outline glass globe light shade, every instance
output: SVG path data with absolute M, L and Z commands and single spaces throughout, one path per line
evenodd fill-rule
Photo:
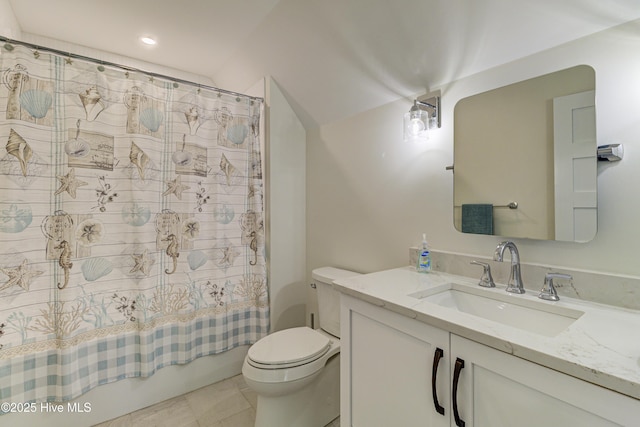
M 409 141 L 426 140 L 428 136 L 428 112 L 421 110 L 414 106 L 409 112 L 404 115 L 404 140 Z

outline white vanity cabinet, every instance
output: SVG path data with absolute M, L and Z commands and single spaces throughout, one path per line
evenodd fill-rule
M 525 360 L 461 337 L 451 333 L 450 359 L 454 378 L 457 366 L 464 364 L 459 376 L 457 394 L 452 400 L 457 402 L 459 417 L 466 427 L 489 427 L 508 426 L 529 427 L 552 426 L 579 426 L 583 427 L 640 426 L 640 401 Z M 453 414 L 451 426 L 457 425 Z
M 570 426 L 640 426 L 640 401 L 511 355 L 434 327 L 406 316 L 342 294 L 341 331 L 341 425 L 358 427 L 419 426 L 511 427 Z M 443 356 L 438 362 L 434 385 L 434 360 L 438 358 L 439 348 Z M 444 410 L 442 414 L 437 411 L 434 395 Z
M 341 328 L 341 425 L 362 427 L 389 426 L 448 426 L 449 410 L 444 408 L 450 403 L 449 366 L 449 333 L 403 316 L 350 297 L 342 295 Z M 432 389 L 433 367 L 438 349 L 442 352 L 435 378 L 436 396 L 445 413 L 445 417 L 436 411 Z

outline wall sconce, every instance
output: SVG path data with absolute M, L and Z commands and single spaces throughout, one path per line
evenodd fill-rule
M 424 140 L 428 139 L 428 130 L 442 127 L 441 126 L 440 101 L 440 90 L 419 97 L 414 100 L 414 104 L 409 111 L 404 116 L 404 141 L 420 140 Z

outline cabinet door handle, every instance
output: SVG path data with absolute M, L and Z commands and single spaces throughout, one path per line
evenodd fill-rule
M 457 358 L 455 364 L 453 379 L 452 394 L 452 399 L 453 409 L 456 426 L 461 427 L 465 427 L 465 422 L 461 419 L 458 411 L 457 396 L 457 392 L 459 379 L 461 371 L 464 367 L 464 360 Z
M 437 374 L 440 359 L 444 356 L 442 348 L 436 348 L 434 355 L 433 365 L 432 370 L 432 392 L 434 405 L 436 410 L 439 414 L 444 415 L 445 411 L 445 408 L 439 404 L 437 394 L 436 384 Z

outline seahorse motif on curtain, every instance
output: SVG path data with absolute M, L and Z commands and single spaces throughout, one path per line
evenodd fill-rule
M 264 247 L 262 167 L 260 163 L 259 124 L 262 100 L 166 81 L 137 72 L 116 69 L 17 47 L 0 55 L 0 310 L 0 401 L 68 400 L 98 385 L 127 377 L 152 375 L 159 368 L 254 342 L 268 332 L 268 304 Z

